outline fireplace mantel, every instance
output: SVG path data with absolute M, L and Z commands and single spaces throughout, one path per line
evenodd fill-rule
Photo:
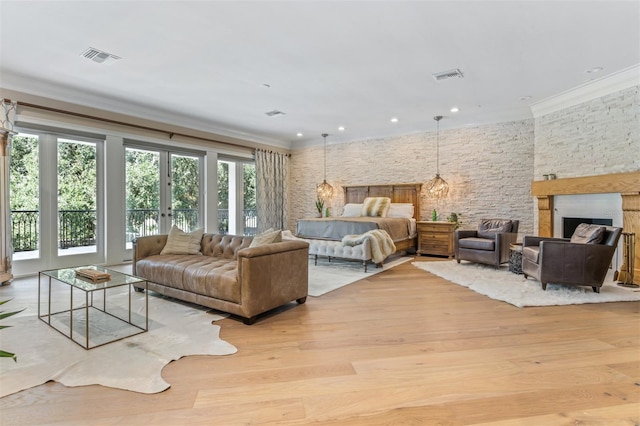
M 603 193 L 618 193 L 622 197 L 623 225 L 624 232 L 635 233 L 635 261 L 634 276 L 636 284 L 640 279 L 640 171 L 632 172 L 559 179 L 532 182 L 531 193 L 538 199 L 538 236 L 554 236 L 553 226 L 554 220 L 554 196 L 561 195 L 596 194 Z
M 640 193 L 640 171 L 634 172 L 600 175 L 572 178 L 556 179 L 532 182 L 532 196 L 538 196 L 587 194 L 608 193 Z

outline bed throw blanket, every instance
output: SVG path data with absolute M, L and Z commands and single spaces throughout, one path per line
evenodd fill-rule
M 342 238 L 342 244 L 345 246 L 354 246 L 362 244 L 367 240 L 370 242 L 371 252 L 373 262 L 377 264 L 382 263 L 389 255 L 394 253 L 396 249 L 394 242 L 386 231 L 377 229 L 375 230 L 371 230 L 359 235 L 347 235 Z

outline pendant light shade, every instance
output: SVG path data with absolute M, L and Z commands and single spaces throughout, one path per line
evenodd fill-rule
M 329 134 L 324 133 L 321 135 L 324 139 L 324 178 L 322 183 L 317 185 L 317 198 L 325 200 L 331 198 L 333 194 L 334 189 L 326 180 L 326 138 Z
M 434 119 L 437 123 L 436 150 L 436 164 L 437 162 L 436 176 L 432 179 L 426 184 L 426 189 L 428 196 L 432 198 L 437 199 L 445 198 L 447 195 L 449 190 L 449 186 L 447 182 L 440 176 L 439 171 L 439 122 L 444 116 L 435 116 Z

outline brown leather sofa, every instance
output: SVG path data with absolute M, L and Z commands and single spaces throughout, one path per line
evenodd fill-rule
M 463 260 L 477 263 L 481 263 L 495 266 L 497 268 L 502 264 L 509 261 L 510 251 L 509 249 L 511 244 L 516 242 L 519 225 L 519 220 L 499 219 L 482 219 L 477 230 L 456 230 L 454 238 L 455 257 L 458 264 Z
M 305 302 L 308 292 L 308 243 L 301 241 L 283 241 L 249 248 L 253 237 L 213 234 L 204 234 L 201 241 L 201 254 L 160 254 L 167 241 L 167 235 L 139 237 L 134 244 L 133 274 L 148 280 L 148 288 L 161 294 L 243 317 L 245 325 L 254 323 L 258 315 L 294 300 L 301 304 Z
M 547 283 L 580 286 L 591 286 L 594 292 L 598 293 L 602 285 L 617 246 L 622 231 L 620 227 L 599 226 L 604 229 L 598 241 L 583 240 L 572 238 L 575 242 L 571 242 L 571 239 L 529 236 L 523 238 L 522 267 L 525 278 L 532 277 L 542 282 L 542 289 L 546 291 Z

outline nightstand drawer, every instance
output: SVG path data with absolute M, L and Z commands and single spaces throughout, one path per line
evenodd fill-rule
M 421 242 L 423 240 L 427 241 L 432 240 L 444 241 L 446 242 L 450 240 L 450 234 L 446 233 L 437 233 L 429 232 L 427 233 L 420 233 L 420 238 Z
M 423 232 L 437 232 L 439 233 L 444 232 L 448 232 L 448 226 L 444 226 L 436 224 L 421 224 L 417 227 Z

